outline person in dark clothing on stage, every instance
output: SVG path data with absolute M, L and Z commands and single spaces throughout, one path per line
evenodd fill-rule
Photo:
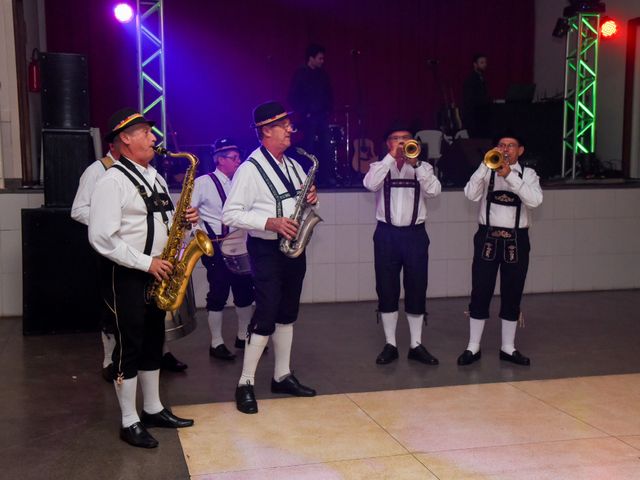
M 125 108 L 115 113 L 109 123 L 112 127 L 105 140 L 112 144 L 117 136 L 120 143 L 120 159 L 100 177 L 91 196 L 89 216 L 89 243 L 102 256 L 101 287 L 103 299 L 112 314 L 116 342 L 113 355 L 113 381 L 122 414 L 120 439 L 136 447 L 151 448 L 158 446 L 157 440 L 147 431 L 147 427 L 181 428 L 193 425 L 193 420 L 179 418 L 166 409 L 160 401 L 159 380 L 165 331 L 164 321 L 165 315 L 148 296 L 148 289 L 154 280 L 167 279 L 173 268 L 171 263 L 160 258 L 168 239 L 170 225 L 173 219 L 173 208 L 166 183 L 150 163 L 154 156 L 153 147 L 156 139 L 151 130 L 153 123 L 133 109 Z M 138 380 L 141 386 L 143 399 L 143 413 L 138 417 L 136 406 L 136 393 Z M 197 211 L 190 207 L 186 212 L 184 220 L 196 225 L 199 219 Z
M 530 251 L 529 230 L 532 220 L 531 210 L 542 203 L 543 195 L 538 176 L 534 170 L 518 163 L 524 151 L 523 139 L 513 132 L 506 132 L 496 141 L 496 148 L 503 153 L 505 161 L 492 171 L 483 161 L 464 188 L 465 195 L 470 201 L 480 202 L 479 217 L 479 227 L 473 239 L 474 249 L 472 268 L 472 289 L 469 310 L 470 335 L 467 348 L 458 358 L 457 365 L 469 365 L 481 358 L 480 343 L 485 323 L 489 316 L 489 307 L 495 288 L 498 270 L 500 274 L 501 307 L 499 315 L 502 323 L 502 344 L 498 355 L 501 360 L 521 365 L 530 365 L 530 359 L 519 352 L 515 347 L 515 338 L 517 322 L 521 317 L 520 305 L 528 268 Z
M 388 153 L 382 160 L 372 163 L 363 181 L 365 188 L 376 193 L 376 213 L 377 225 L 374 235 L 374 259 L 378 300 L 378 309 L 382 322 L 386 340 L 383 350 L 376 358 L 376 364 L 387 364 L 399 358 L 396 343 L 396 327 L 398 318 L 401 270 L 405 289 L 405 310 L 410 330 L 410 341 L 408 358 L 429 365 L 438 365 L 438 360 L 428 352 L 422 343 L 422 327 L 426 313 L 426 295 L 428 276 L 428 253 L 429 241 L 425 224 L 427 213 L 427 199 L 440 195 L 441 185 L 429 163 L 405 156 L 403 145 L 414 137 L 406 124 L 397 123 L 390 127 L 385 137 Z
M 471 138 L 490 138 L 490 112 L 491 98 L 489 97 L 485 75 L 488 64 L 487 56 L 481 53 L 478 53 L 473 56 L 473 70 L 469 76 L 465 79 L 463 87 L 463 125 L 467 130 Z
M 316 155 L 320 163 L 316 181 L 319 186 L 335 186 L 336 181 L 334 168 L 330 163 L 330 150 L 329 119 L 333 106 L 333 95 L 329 77 L 323 66 L 325 59 L 325 48 L 316 44 L 312 44 L 307 47 L 305 54 L 305 64 L 296 70 L 291 83 L 288 100 L 295 113 L 296 125 L 303 135 L 303 139 L 299 146 L 308 152 Z
M 267 102 L 254 109 L 254 126 L 261 144 L 236 171 L 228 197 L 223 209 L 222 221 L 227 226 L 248 230 L 247 248 L 250 257 L 254 284 L 256 309 L 251 320 L 245 348 L 242 373 L 235 394 L 237 410 L 247 414 L 254 414 L 258 412 L 254 389 L 255 374 L 259 360 L 270 337 L 275 351 L 275 366 L 271 384 L 271 392 L 307 397 L 315 396 L 317 391 L 300 383 L 290 370 L 290 361 L 294 324 L 297 320 L 301 293 L 306 270 L 306 255 L 304 251 L 297 257 L 289 257 L 280 251 L 280 239 L 292 240 L 301 225 L 290 218 L 307 177 L 299 164 L 284 154 L 291 144 L 291 134 L 294 130 L 288 113 L 279 102 Z M 310 185 L 305 197 L 309 205 L 317 205 L 316 186 Z

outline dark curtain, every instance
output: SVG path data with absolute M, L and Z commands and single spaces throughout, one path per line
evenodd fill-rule
M 533 82 L 534 0 L 494 0 L 490 2 L 471 0 L 383 0 L 379 1 L 297 0 L 247 0 L 225 1 L 197 0 L 165 0 L 166 83 L 168 119 L 181 144 L 211 143 L 218 136 L 234 136 L 249 149 L 257 143 L 250 127 L 252 109 L 257 103 L 272 99 L 285 100 L 293 72 L 304 60 L 304 50 L 309 41 L 323 44 L 327 50 L 325 67 L 331 78 L 335 100 L 335 122 L 344 125 L 347 110 L 351 118 L 352 140 L 356 134 L 358 110 L 362 111 L 365 135 L 379 144 L 384 130 L 393 119 L 414 121 L 419 128 L 435 128 L 437 112 L 444 100 L 443 92 L 452 92 L 455 101 L 460 104 L 462 82 L 470 71 L 472 54 L 478 51 L 486 53 L 489 59 L 487 78 L 491 97 L 504 98 L 508 84 Z M 85 53 L 89 55 L 92 123 L 104 131 L 109 113 L 125 105 L 137 106 L 137 85 L 135 27 L 133 23 L 123 26 L 116 22 L 111 11 L 115 2 L 104 0 L 46 0 L 48 50 L 52 52 Z M 360 97 L 363 108 L 357 109 Z

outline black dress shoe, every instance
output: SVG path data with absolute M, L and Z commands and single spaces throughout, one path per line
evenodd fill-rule
M 387 343 L 384 347 L 381 353 L 376 357 L 376 363 L 380 365 L 384 364 L 388 364 L 395 360 L 399 358 L 397 347 Z
M 108 383 L 112 384 L 114 379 L 113 374 L 113 365 L 112 363 L 107 366 L 108 367 L 103 367 L 101 373 L 103 379 Z
M 228 361 L 231 361 L 235 359 L 236 355 L 230 352 L 224 344 L 221 344 L 216 347 L 209 347 L 209 355 L 215 358 Z
M 237 337 L 236 336 L 235 343 L 235 348 L 240 349 L 244 349 L 246 341 Z
M 146 429 L 140 422 L 137 422 L 128 427 L 120 429 L 120 438 L 131 445 L 143 448 L 157 448 L 158 442 Z
M 471 364 L 480 359 L 481 357 L 481 350 L 474 354 L 469 350 L 465 350 L 457 359 L 457 364 L 462 366 Z
M 175 416 L 168 410 L 165 408 L 158 413 L 152 414 L 147 413 L 143 410 L 140 417 L 144 426 L 148 428 L 154 427 L 167 428 L 183 428 L 192 426 L 195 422 L 191 419 L 185 419 Z
M 500 350 L 500 360 L 507 361 L 516 364 L 526 366 L 530 366 L 530 359 L 521 354 L 518 350 L 514 350 L 514 352 L 510 355 Z
M 171 352 L 168 352 L 163 355 L 161 362 L 161 369 L 166 371 L 177 372 L 181 372 L 188 368 L 188 365 L 176 359 Z
M 408 359 L 415 360 L 428 365 L 438 365 L 439 363 L 438 359 L 429 353 L 425 347 L 421 344 L 413 348 L 411 348 L 408 353 Z
M 316 391 L 309 387 L 302 385 L 292 373 L 279 382 L 274 379 L 271 382 L 271 391 L 274 393 L 281 393 L 301 397 L 312 397 L 316 395 Z
M 241 412 L 247 414 L 254 414 L 258 412 L 258 408 L 257 403 L 254 392 L 253 385 L 248 383 L 245 385 L 239 386 L 236 388 L 235 397 L 237 409 Z

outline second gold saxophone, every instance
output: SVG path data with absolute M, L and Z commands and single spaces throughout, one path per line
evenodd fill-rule
M 188 158 L 190 165 L 185 174 L 181 194 L 174 213 L 173 220 L 169 233 L 167 243 L 162 253 L 161 259 L 171 262 L 173 268 L 167 280 L 155 281 L 151 289 L 150 294 L 160 309 L 166 311 L 176 311 L 183 302 L 192 272 L 197 262 L 202 255 L 212 256 L 214 252 L 213 244 L 206 233 L 201 230 L 196 230 L 193 237 L 186 246 L 182 244 L 185 233 L 191 226 L 185 219 L 186 211 L 190 206 L 198 160 L 196 156 L 186 152 L 172 153 L 161 147 L 153 147 L 158 154 L 174 157 Z
M 305 181 L 297 197 L 294 212 L 290 218 L 298 223 L 299 227 L 295 237 L 291 240 L 282 238 L 279 245 L 280 251 L 286 256 L 290 258 L 297 258 L 302 254 L 310 238 L 316 224 L 323 221 L 321 217 L 315 213 L 306 200 L 307 195 L 312 184 L 317 171 L 319 162 L 315 156 L 307 152 L 301 148 L 295 148 L 298 153 L 310 159 L 313 163 L 312 167 L 310 168 Z

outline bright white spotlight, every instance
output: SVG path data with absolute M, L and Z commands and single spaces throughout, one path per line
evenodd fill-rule
M 119 3 L 121 4 L 116 5 L 114 9 L 114 14 L 117 20 L 122 23 L 126 23 L 130 22 L 133 18 L 133 11 L 132 7 L 128 4 L 124 3 Z

